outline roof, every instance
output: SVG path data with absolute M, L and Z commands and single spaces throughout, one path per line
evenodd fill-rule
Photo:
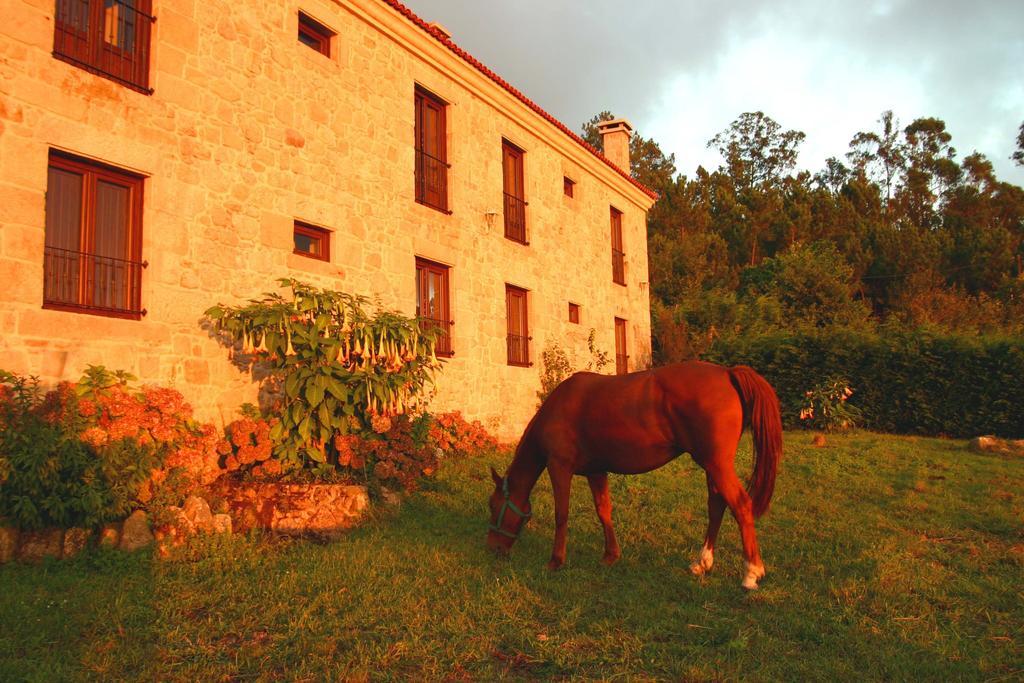
M 537 114 L 547 121 L 624 178 L 652 199 L 656 200 L 660 197 L 657 192 L 638 181 L 573 132 L 564 124 L 548 113 L 525 95 L 451 40 L 443 28 L 427 22 L 397 0 L 381 0 L 386 4 L 393 8 L 451 51 L 497 84 Z

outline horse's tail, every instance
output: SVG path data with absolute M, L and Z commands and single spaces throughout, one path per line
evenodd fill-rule
M 753 438 L 755 456 L 754 469 L 747 487 L 752 500 L 754 517 L 758 517 L 767 511 L 773 494 L 778 465 L 782 454 L 782 425 L 778 398 L 770 384 L 754 370 L 745 366 L 737 366 L 729 369 L 729 375 L 743 405 L 745 422 L 749 422 Z

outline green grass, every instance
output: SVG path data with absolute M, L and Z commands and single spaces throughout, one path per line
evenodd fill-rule
M 545 476 L 533 496 L 535 518 L 508 560 L 495 559 L 483 546 L 489 465 L 505 466 L 501 458 L 447 463 L 437 479 L 395 511 L 383 512 L 341 541 L 325 545 L 254 538 L 211 539 L 188 560 L 161 563 L 144 552 L 131 555 L 96 551 L 66 563 L 0 566 L 0 680 L 131 679 L 159 680 L 490 679 L 509 678 L 815 680 L 1021 680 L 1024 672 L 1024 460 L 970 453 L 963 442 L 860 434 L 830 438 L 828 448 L 812 448 L 807 434 L 787 434 L 786 454 L 771 512 L 757 525 L 769 574 L 756 594 L 740 589 L 742 562 L 735 523 L 726 517 L 712 575 L 698 580 L 687 571 L 702 542 L 706 514 L 704 476 L 687 457 L 649 475 L 612 478 L 612 496 L 623 559 L 611 569 L 599 564 L 603 541 L 584 479 L 574 481 L 567 566 L 554 574 L 544 569 L 553 532 L 550 487 Z M 749 440 L 740 455 L 742 471 L 749 470 Z

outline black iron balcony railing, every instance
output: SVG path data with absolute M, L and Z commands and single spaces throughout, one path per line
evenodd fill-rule
M 449 213 L 447 201 L 448 191 L 448 171 L 450 165 L 422 150 L 416 149 L 416 201 L 440 210 Z
M 624 285 L 626 284 L 624 272 L 625 268 L 625 256 L 623 251 L 612 247 L 613 281 L 618 284 Z
M 529 342 L 532 340 L 532 337 L 520 335 L 507 334 L 508 365 L 530 366 Z
M 616 374 L 628 374 L 628 362 L 629 356 L 624 354 L 616 354 Z
M 528 204 L 520 197 L 504 193 L 504 207 L 505 237 L 523 244 L 528 244 L 526 237 L 526 208 Z
M 44 250 L 44 306 L 55 308 L 77 309 L 121 317 L 140 317 L 147 312 L 141 308 L 141 276 L 148 263 L 103 256 L 47 246 Z
M 440 356 L 449 357 L 454 356 L 454 351 L 452 346 L 451 331 L 454 321 L 420 317 L 420 324 L 422 329 L 436 329 L 440 331 L 435 340 L 435 355 Z
M 148 84 L 151 25 L 156 20 L 148 11 L 150 3 L 146 0 L 57 0 L 53 54 L 58 58 L 147 94 L 153 93 Z

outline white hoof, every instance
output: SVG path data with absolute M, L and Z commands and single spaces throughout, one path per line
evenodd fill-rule
M 742 583 L 742 587 L 747 590 L 758 590 L 758 581 L 765 576 L 765 569 L 763 565 L 756 566 L 750 563 L 746 563 L 746 572 L 745 577 Z
M 702 549 L 700 555 L 699 560 L 691 565 L 690 568 L 691 573 L 697 576 L 702 576 L 711 570 L 714 561 L 713 550 L 709 548 L 705 545 Z

